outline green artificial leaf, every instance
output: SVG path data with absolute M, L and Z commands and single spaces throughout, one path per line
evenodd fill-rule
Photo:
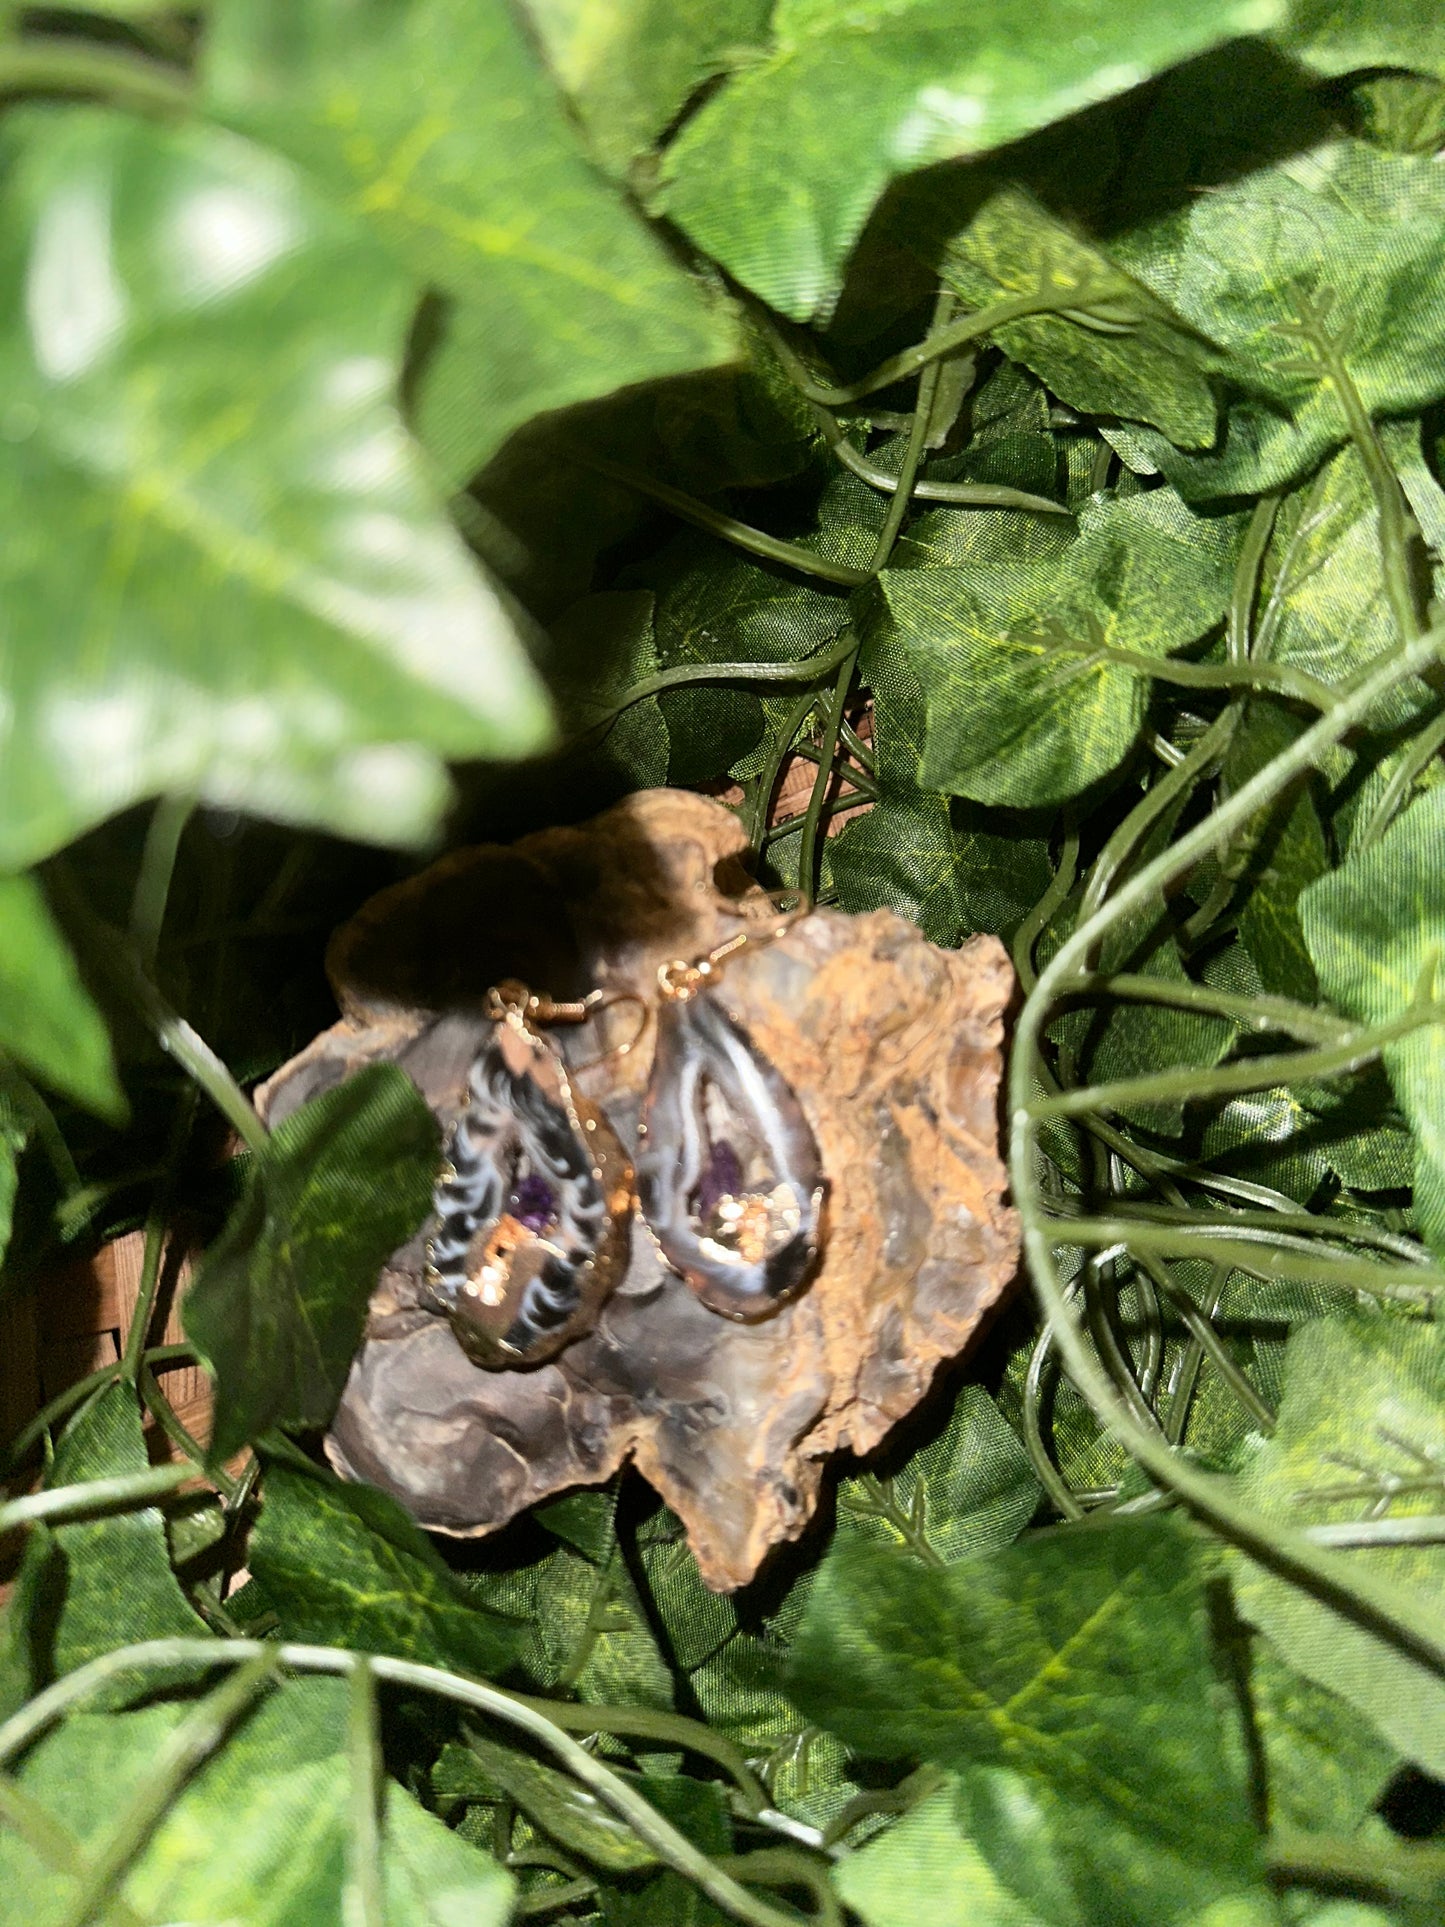
M 1092 501 L 1083 509 L 1073 542 L 1051 520 L 1003 510 L 994 514 L 936 511 L 921 519 L 881 586 L 899 647 L 908 653 L 927 695 L 928 726 L 920 783 L 995 804 L 1039 805 L 1075 794 L 1114 768 L 1136 739 L 1152 687 L 1146 674 L 1103 655 L 1101 646 L 1161 657 L 1196 640 L 1218 620 L 1230 596 L 1238 518 L 1200 519 L 1167 489 L 1125 499 Z
M 1346 419 L 1332 386 L 1280 329 L 1299 325 L 1307 302 L 1330 298 L 1324 325 L 1335 333 L 1366 410 L 1375 415 L 1404 413 L 1445 395 L 1441 313 L 1445 290 L 1445 181 L 1431 159 L 1388 154 L 1363 141 L 1345 138 L 1247 172 L 1113 238 L 1113 256 L 1185 321 L 1227 351 L 1227 373 L 1245 397 L 1229 408 L 1219 444 L 1211 453 L 1185 452 L 1147 428 L 1109 432 L 1129 460 L 1139 453 L 1191 501 L 1253 493 L 1295 481 L 1348 436 Z
M 244 1920 L 249 1927 L 341 1927 L 353 1917 L 347 1895 L 352 1817 L 351 1769 L 345 1756 L 346 1686 L 340 1681 L 298 1681 L 274 1691 L 199 1768 L 130 1863 L 119 1891 L 124 1902 L 144 1920 L 188 1921 L 215 1927 Z M 132 1801 L 144 1796 L 158 1753 L 193 1709 L 186 1703 L 156 1705 L 129 1714 L 74 1714 L 31 1749 L 17 1778 L 87 1864 L 107 1843 Z M 382 1872 L 386 1921 L 393 1927 L 499 1927 L 510 1917 L 514 1882 L 496 1862 L 450 1832 L 394 1782 L 386 1781 L 382 1806 Z M 26 1927 L 50 1927 L 69 1917 L 77 1892 L 75 1878 L 42 1863 L 8 1828 L 0 1836 L 0 1875 L 7 1891 L 24 1892 Z
M 342 1483 L 323 1473 L 276 1462 L 266 1470 L 261 1511 L 248 1545 L 248 1565 L 280 1620 L 283 1637 L 393 1656 L 487 1678 L 506 1669 L 520 1644 L 516 1627 L 468 1599 L 429 1541 L 394 1499 L 367 1486 Z
M 19 1180 L 19 1162 L 30 1135 L 30 1125 L 22 1109 L 8 1095 L 0 1078 L 0 1266 L 2 1268 L 14 1225 L 14 1210 Z
M 1270 1826 L 1343 1836 L 1357 1829 L 1372 1813 L 1396 1766 L 1398 1757 L 1359 1710 L 1292 1669 L 1266 1639 L 1256 1639 L 1249 1652 L 1249 1694 L 1252 1719 L 1263 1762 L 1266 1811 Z
M 583 754 L 592 749 L 587 734 L 608 721 L 615 707 L 633 687 L 661 667 L 653 639 L 653 597 L 642 591 L 612 591 L 591 596 L 570 606 L 551 626 L 548 668 L 557 691 L 558 710 L 567 737 L 583 736 Z M 666 782 L 670 746 L 667 725 L 655 698 L 631 707 L 609 725 L 596 753 L 633 789 L 656 786 Z
M 1267 655 L 1335 687 L 1367 672 L 1398 642 L 1381 569 L 1377 508 L 1361 458 L 1353 447 L 1346 447 L 1327 462 L 1311 482 L 1291 495 L 1281 507 L 1265 563 L 1258 643 Z M 1387 723 L 1404 720 L 1417 710 L 1424 696 L 1423 685 L 1412 680 L 1383 699 L 1375 715 Z M 1397 441 L 1389 452 L 1407 452 Z
M 868 1927 L 1038 1927 L 1038 1916 L 1007 1890 L 960 1822 L 957 1785 L 953 1781 L 931 1794 L 887 1832 L 847 1857 L 833 1869 L 833 1885 L 842 1902 Z
M 214 109 L 287 152 L 371 224 L 416 281 L 441 295 L 432 346 L 419 369 L 415 406 L 421 436 L 449 479 L 461 484 L 531 417 L 638 383 L 726 361 L 736 350 L 728 322 L 585 161 L 568 116 L 509 8 L 456 0 L 265 0 L 219 0 L 208 39 L 208 87 Z
M 185 1300 L 184 1326 L 216 1378 L 213 1450 L 222 1459 L 272 1426 L 321 1427 L 329 1421 L 361 1337 L 368 1298 L 383 1262 L 426 1218 L 439 1157 L 438 1126 L 414 1086 L 396 1066 L 372 1065 L 306 1104 L 278 1127 L 254 1161 L 247 1193 L 207 1258 Z
M 8 1646 L 0 1695 L 9 1704 L 53 1679 L 129 1642 L 174 1636 L 205 1639 L 209 1630 L 187 1601 L 172 1569 L 163 1517 L 153 1506 L 53 1528 L 34 1527 L 26 1544 L 19 1581 L 8 1611 Z M 70 1420 L 59 1440 L 45 1483 L 51 1489 L 97 1479 L 133 1476 L 150 1468 L 137 1398 L 131 1387 L 116 1382 L 97 1395 Z
M 669 1869 L 640 1882 L 605 1880 L 598 1895 L 598 1905 L 604 1927 L 729 1927 L 729 1917 L 704 1897 L 694 1885 Z M 648 1798 L 696 1846 L 712 1858 L 727 1858 L 734 1850 L 726 1792 L 716 1781 L 695 1780 L 680 1775 L 650 1776 L 642 1786 Z
M 1445 998 L 1445 788 L 1437 787 L 1420 796 L 1371 848 L 1351 854 L 1339 869 L 1310 886 L 1299 901 L 1305 939 L 1325 994 L 1352 1017 L 1374 1024 L 1402 1016 L 1417 999 Z M 1415 1140 L 1415 1206 L 1422 1232 L 1437 1252 L 1445 1251 L 1445 1028 L 1433 1023 L 1412 1032 L 1384 1049 L 1384 1063 Z
M 1203 1593 L 1189 1536 L 1172 1520 L 1116 1520 L 1105 1526 L 1057 1530 L 946 1569 L 930 1569 L 874 1547 L 840 1542 L 823 1565 L 794 1646 L 790 1688 L 804 1710 L 866 1756 L 921 1756 L 961 1772 L 972 1803 L 992 1816 L 986 1829 L 972 1828 L 998 1876 L 1035 1906 L 1009 1859 L 991 1851 L 987 1835 L 1007 1818 L 989 1773 L 1000 1769 L 1027 1797 L 1086 1920 L 1181 1922 L 1227 1898 L 1243 1906 L 1259 1892 L 1258 1846 L 1215 1712 Z
M 1088 1082 L 1101 1084 L 1177 1067 L 1212 1067 L 1227 1052 L 1237 1033 L 1231 1020 L 1186 1008 L 1122 1001 L 1067 1013 L 1050 1028 L 1050 1035 L 1068 1043 Z M 1146 912 L 1114 926 L 1101 949 L 1098 968 L 1131 972 L 1183 985 L 1191 981 L 1166 915 Z M 1148 1129 L 1171 1134 L 1179 1131 L 1190 1096 L 1183 1091 L 1178 1096 L 1123 1102 L 1117 1110 Z
M 838 294 L 844 263 L 878 198 L 893 178 L 941 160 L 985 151 L 1138 84 L 1156 71 L 1232 36 L 1272 25 L 1280 9 L 1269 0 L 1213 0 L 1187 7 L 1163 0 L 1121 11 L 1104 0 L 1045 0 L 1025 11 L 1005 0 L 972 7 L 964 26 L 954 0 L 871 0 L 845 8 L 833 0 L 784 0 L 773 9 L 773 50 L 730 79 L 694 114 L 666 152 L 656 205 L 734 276 L 780 311 L 800 321 L 828 313 Z
M 658 660 L 665 669 L 709 662 L 795 660 L 827 642 L 845 626 L 849 606 L 843 596 L 801 581 L 787 569 L 746 559 L 705 536 L 688 532 L 671 543 L 645 574 L 656 596 L 655 637 Z M 658 701 L 672 747 L 668 779 L 678 787 L 704 782 L 721 775 L 754 747 L 763 731 L 763 712 L 757 696 L 745 688 L 701 685 L 671 692 Z M 824 509 L 830 551 L 859 538 L 853 527 Z
M 994 330 L 993 338 L 1010 356 L 1035 371 L 1062 400 L 1085 412 L 1149 422 L 1182 447 L 1207 447 L 1214 439 L 1217 410 L 1209 376 L 1219 357 L 1145 288 L 1115 266 L 1099 248 L 1075 234 L 1019 188 L 1007 185 L 994 192 L 947 248 L 941 268 L 943 280 L 973 308 L 1039 291 L 1047 279 L 1077 288 L 1079 310 L 1105 304 L 1118 323 L 1105 328 L 1059 314 L 1026 317 Z
M 1291 0 L 1288 16 L 1270 36 L 1294 58 L 1320 75 L 1336 76 L 1374 68 L 1412 69 L 1445 77 L 1445 17 L 1435 8 L 1418 4 L 1418 0 Z
M 32 876 L 0 876 L 0 1054 L 7 1053 L 21 1068 L 111 1121 L 123 1120 L 126 1109 L 105 1024 L 82 985 L 70 952 L 52 919 L 39 885 Z
M 1 337 L 0 510 L 15 536 L 4 548 L 0 683 L 7 736 L 0 771 L 0 863 L 28 864 L 137 799 L 166 791 L 384 842 L 415 842 L 433 831 L 448 791 L 440 758 L 513 754 L 536 747 L 548 733 L 544 700 L 506 612 L 430 497 L 391 400 L 407 318 L 407 288 L 347 219 L 318 201 L 284 162 L 214 128 L 160 124 L 96 110 L 28 108 L 6 116 L 0 282 L 14 292 Z
M 1024 1447 L 983 1387 L 969 1384 L 961 1390 L 946 1430 L 893 1473 L 868 1471 L 840 1481 L 837 1500 L 839 1527 L 860 1537 L 912 1551 L 930 1563 L 949 1562 L 993 1551 L 1012 1542 L 1031 1520 L 1042 1492 Z
M 1236 845 L 1244 867 L 1245 887 L 1239 907 L 1238 931 L 1265 991 L 1311 1005 L 1318 1000 L 1318 985 L 1299 921 L 1298 904 L 1302 891 L 1330 869 L 1330 853 L 1309 778 L 1292 785 Z M 1273 757 L 1285 752 L 1304 726 L 1281 707 L 1252 704 L 1234 735 L 1221 774 L 1223 791 L 1237 790 Z
M 673 1680 L 624 1559 L 615 1544 L 598 1560 L 560 1546 L 538 1571 L 534 1613 L 547 1681 L 585 1702 L 609 1704 L 630 1703 L 670 1711 L 674 1700 Z
M 860 670 L 872 692 L 874 762 L 879 799 L 872 809 L 849 822 L 830 844 L 830 872 L 842 909 L 855 913 L 887 907 L 917 923 L 931 942 L 954 946 L 963 936 L 983 932 L 1009 939 L 1051 880 L 1047 844 L 1041 837 L 966 802 L 929 792 L 919 781 L 926 737 L 926 707 L 919 679 L 889 622 L 864 621 Z
M 657 1854 L 589 1790 L 565 1774 L 509 1746 L 496 1743 L 473 1730 L 465 1747 L 449 1744 L 432 1776 L 433 1791 L 441 1798 L 497 1799 L 498 1793 L 514 1803 L 538 1827 L 565 1849 L 606 1872 L 626 1872 L 657 1865 Z
M 621 174 L 662 135 L 700 85 L 752 55 L 765 33 L 770 9 L 768 0 L 525 0 L 526 9 L 555 77 L 571 101 L 587 133 L 592 150 L 609 170 Z
M 1306 1323 L 1287 1342 L 1285 1387 L 1274 1435 L 1260 1445 L 1245 1482 L 1246 1496 L 1259 1513 L 1293 1527 L 1440 1513 L 1445 1461 L 1445 1343 L 1438 1327 L 1378 1313 L 1359 1313 Z M 1431 1666 L 1310 1594 L 1240 1557 L 1235 1582 L 1243 1615 L 1264 1632 L 1293 1669 L 1348 1701 L 1401 1753 L 1437 1775 L 1445 1771 L 1445 1686 Z M 1433 1611 L 1445 1574 L 1445 1546 L 1425 1544 L 1355 1548 L 1347 1557 L 1418 1600 L 1421 1618 Z

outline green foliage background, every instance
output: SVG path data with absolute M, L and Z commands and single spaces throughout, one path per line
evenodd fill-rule
M 818 1927 L 1425 1927 L 1445 1910 L 1445 988 L 1445 636 L 1435 598 L 1445 536 L 1445 8 L 1405 0 L 248 0 L 0 11 L 0 1290 L 42 1301 L 59 1255 L 144 1226 L 143 1291 L 119 1361 L 55 1400 L 9 1445 L 0 1525 L 17 1549 L 0 1653 L 0 1918 L 45 1927 L 196 1921 Z M 733 1599 L 706 1592 L 676 1520 L 634 1479 L 555 1501 L 480 1548 L 437 1547 L 383 1494 L 335 1482 L 302 1449 L 335 1407 L 377 1265 L 427 1211 L 436 1128 L 405 1078 L 377 1067 L 267 1133 L 244 1092 L 326 1022 L 325 935 L 362 897 L 451 844 L 584 817 L 635 787 L 737 783 L 761 875 L 852 911 L 892 907 L 944 945 L 985 930 L 1010 944 L 1021 983 L 1005 1111 L 1028 1283 L 984 1347 L 877 1462 L 840 1468 L 823 1529 Z M 165 1226 L 182 1212 L 208 1241 L 182 1348 L 152 1343 Z M 167 1367 L 198 1355 L 215 1378 L 218 1457 L 189 1437 L 164 1395 Z M 774 823 L 778 776 L 795 754 L 817 769 L 807 805 Z M 843 768 L 867 810 L 826 838 Z M 148 1463 L 145 1412 L 182 1452 L 182 1470 Z

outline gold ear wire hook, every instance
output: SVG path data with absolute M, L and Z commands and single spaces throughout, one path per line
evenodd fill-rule
M 543 992 L 534 992 L 519 979 L 504 979 L 487 990 L 484 1001 L 485 1014 L 493 1021 L 507 1023 L 537 1049 L 548 1049 L 560 1056 L 551 1042 L 540 1035 L 536 1027 L 541 1024 L 586 1022 L 596 1011 L 615 1003 L 630 1002 L 638 1008 L 639 1020 L 633 1036 L 620 1046 L 614 1046 L 581 1065 L 570 1067 L 574 1075 L 589 1070 L 613 1057 L 627 1056 L 644 1035 L 649 1009 L 644 999 L 631 991 L 608 991 L 599 987 L 577 1000 L 558 1000 Z
M 779 938 L 808 912 L 809 906 L 801 899 L 793 910 L 782 914 L 782 921 L 765 932 L 741 930 L 698 960 L 672 959 L 658 967 L 657 978 L 660 994 L 669 1001 L 686 1002 L 707 986 L 709 981 L 719 974 L 719 966 L 728 958 L 749 945 L 763 947 Z M 770 893 L 770 901 L 777 895 L 798 893 Z

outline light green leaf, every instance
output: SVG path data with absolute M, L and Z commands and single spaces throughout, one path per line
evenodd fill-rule
M 1344 357 L 1367 410 L 1376 415 L 1400 414 L 1445 395 L 1445 179 L 1431 158 L 1387 154 L 1361 140 L 1337 140 L 1235 178 L 1115 237 L 1111 254 L 1189 324 L 1228 351 L 1227 373 L 1245 394 L 1228 411 L 1220 443 L 1211 453 L 1184 452 L 1150 429 L 1109 431 L 1127 453 L 1142 453 L 1190 501 L 1253 493 L 1298 479 L 1347 436 L 1345 415 L 1330 383 L 1299 363 L 1303 347 L 1278 331 L 1300 320 L 1302 299 L 1333 295 L 1328 326 L 1344 332 Z
M 1368 1819 L 1397 1766 L 1398 1757 L 1359 1710 L 1292 1669 L 1266 1639 L 1256 1639 L 1249 1649 L 1249 1691 L 1254 1728 L 1262 1750 L 1268 1821 L 1272 1827 L 1346 1836 Z
M 946 1430 L 891 1474 L 871 1471 L 840 1480 L 837 1503 L 840 1527 L 862 1538 L 911 1551 L 930 1561 L 951 1562 L 993 1551 L 1012 1542 L 1032 1518 L 1042 1492 L 1023 1446 L 983 1387 L 969 1384 L 961 1390 Z
M 1015 1841 L 995 1852 L 988 1835 L 1009 1835 L 1008 1800 L 993 1777 L 998 1769 L 1026 1795 L 1049 1846 L 1046 1860 L 1078 1898 L 1083 1919 L 1119 1922 L 1184 1921 L 1227 1898 L 1242 1907 L 1259 1897 L 1258 1845 L 1213 1706 L 1203 1589 L 1187 1533 L 1157 1518 L 1037 1534 L 1000 1552 L 938 1571 L 881 1550 L 840 1542 L 823 1565 L 794 1648 L 790 1688 L 804 1710 L 868 1757 L 921 1756 L 963 1772 L 976 1817 L 970 1827 L 998 1877 L 1038 1908 L 1040 1895 L 1021 1886 Z
M 1273 1437 L 1261 1444 L 1245 1482 L 1248 1499 L 1263 1515 L 1294 1527 L 1440 1513 L 1445 1452 L 1445 1347 L 1439 1327 L 1380 1314 L 1314 1320 L 1295 1331 L 1287 1344 L 1285 1389 Z M 1294 1669 L 1352 1704 L 1399 1751 L 1438 1776 L 1445 1768 L 1445 1685 L 1429 1665 L 1298 1587 L 1241 1558 L 1235 1572 L 1241 1612 L 1267 1635 Z M 1352 1549 L 1347 1557 L 1418 1599 L 1421 1619 L 1435 1610 L 1445 1576 L 1445 1546 L 1425 1545 Z
M 4 1698 L 12 1700 L 20 1683 L 33 1693 L 53 1678 L 129 1642 L 170 1636 L 207 1637 L 207 1628 L 189 1604 L 172 1570 L 162 1514 L 152 1506 L 54 1528 L 34 1528 L 26 1545 L 16 1595 L 10 1607 Z M 72 1418 L 59 1440 L 46 1482 L 48 1488 L 144 1472 L 150 1467 L 136 1394 L 119 1382 L 103 1391 Z
M 363 1331 L 367 1302 L 382 1263 L 426 1218 L 439 1160 L 438 1126 L 413 1084 L 393 1065 L 373 1065 L 307 1103 L 279 1126 L 253 1164 L 248 1192 L 209 1254 L 185 1300 L 184 1326 L 216 1377 L 213 1449 L 223 1459 L 271 1426 L 320 1427 L 329 1421 Z
M 346 1901 L 351 1816 L 351 1770 L 345 1757 L 346 1693 L 344 1682 L 290 1682 L 270 1695 L 193 1776 L 134 1861 L 121 1887 L 122 1898 L 144 1919 L 253 1927 L 340 1927 L 352 1917 Z M 86 1859 L 99 1851 L 154 1769 L 156 1754 L 192 1708 L 185 1704 L 160 1704 L 131 1714 L 75 1714 L 31 1750 L 19 1775 L 21 1787 L 64 1828 Z M 383 1800 L 382 1871 L 388 1927 L 502 1927 L 510 1915 L 513 1880 L 495 1861 L 452 1834 L 396 1783 L 386 1781 Z M 0 1873 L 6 1891 L 25 1894 L 25 1927 L 51 1927 L 65 1917 L 76 1893 L 75 1879 L 39 1862 L 8 1828 L 0 1836 Z
M 1100 330 L 1059 315 L 1031 316 L 997 329 L 992 337 L 1009 355 L 1041 376 L 1055 394 L 1078 410 L 1150 422 L 1182 447 L 1206 447 L 1214 438 L 1217 408 L 1208 376 L 1220 359 L 1207 342 L 1185 329 L 1155 295 L 1120 270 L 1102 250 L 1073 233 L 1018 187 L 1006 186 L 994 193 L 947 249 L 941 266 L 942 279 L 973 308 L 1041 289 L 1045 276 L 1078 286 L 1080 308 L 1099 300 L 1129 319 L 1116 331 Z
M 1136 738 L 1150 694 L 1150 678 L 1101 654 L 1099 644 L 1161 657 L 1201 637 L 1218 619 L 1229 595 L 1239 519 L 1195 517 L 1171 490 L 1156 490 L 1122 500 L 1098 500 L 1085 506 L 1074 542 L 1049 519 L 1017 513 L 939 512 L 924 516 L 881 583 L 899 646 L 908 652 L 927 695 L 928 727 L 920 783 L 990 803 L 1036 806 L 1075 794 L 1116 766 Z
M 882 190 L 896 177 L 944 159 L 985 151 L 1139 83 L 1160 69 L 1232 36 L 1270 26 L 1280 11 L 1270 0 L 1214 0 L 1186 7 L 1166 0 L 1122 10 L 1104 0 L 1044 0 L 1025 10 L 1006 0 L 974 5 L 962 20 L 955 0 L 877 0 L 846 8 L 832 0 L 793 0 L 774 9 L 772 54 L 736 75 L 698 110 L 666 153 L 657 205 L 733 275 L 782 312 L 801 320 L 828 313 L 838 293 L 844 263 Z
M 1286 21 L 1270 36 L 1295 59 L 1319 74 L 1331 77 L 1374 68 L 1398 68 L 1445 76 L 1445 14 L 1416 0 L 1292 0 Z
M 840 1898 L 869 1927 L 1037 1927 L 1037 1916 L 1006 1889 L 959 1821 L 957 1783 L 951 1783 L 929 1796 L 886 1833 L 845 1858 L 833 1871 L 833 1885 Z
M 609 170 L 620 174 L 659 138 L 700 85 L 753 55 L 764 35 L 770 10 L 768 0 L 524 0 L 554 75 L 576 109 L 594 152 Z
M 1445 996 L 1445 790 L 1438 787 L 1423 794 L 1371 849 L 1351 854 L 1340 868 L 1309 887 L 1299 900 L 1305 939 L 1325 994 L 1353 1017 L 1373 1024 L 1402 1015 L 1415 999 Z M 1445 1252 L 1445 1025 L 1422 1026 L 1385 1049 L 1383 1062 L 1416 1139 L 1415 1204 L 1421 1231 L 1437 1252 Z
M 564 108 L 508 7 L 458 0 L 231 0 L 220 0 L 208 41 L 209 92 L 215 109 L 291 154 L 374 227 L 415 279 L 446 298 L 434 319 L 437 336 L 420 369 L 415 411 L 423 439 L 449 478 L 459 484 L 483 465 L 515 428 L 539 414 L 641 382 L 729 360 L 735 349 L 730 326 L 585 160 Z
M 0 329 L 0 517 L 12 533 L 0 562 L 0 862 L 15 868 L 50 852 L 113 812 L 164 790 L 382 841 L 415 841 L 433 830 L 447 793 L 440 758 L 518 753 L 546 736 L 545 703 L 506 613 L 429 495 L 391 399 L 410 305 L 406 287 L 349 222 L 316 200 L 285 162 L 203 125 L 166 127 L 92 109 L 23 109 L 6 118 L 1 156 L 0 285 L 11 291 Z
M 263 1505 L 248 1547 L 248 1564 L 279 1619 L 284 1637 L 404 1658 L 484 1677 L 503 1671 L 517 1651 L 518 1633 L 502 1618 L 469 1601 L 426 1537 L 394 1500 L 370 1487 L 341 1483 L 318 1471 L 304 1471 L 278 1461 L 265 1472 Z
M 30 876 L 0 876 L 0 1053 L 8 1053 L 24 1070 L 113 1122 L 125 1116 L 125 1100 L 118 1084 L 109 1036 L 102 1018 L 83 987 L 68 948 L 53 921 L 38 883 Z
M 626 1562 L 615 1546 L 597 1563 L 561 1545 L 540 1568 L 534 1609 L 538 1635 L 548 1677 L 579 1699 L 596 1703 L 633 1703 L 668 1711 L 674 1703 L 673 1679 L 649 1622 Z

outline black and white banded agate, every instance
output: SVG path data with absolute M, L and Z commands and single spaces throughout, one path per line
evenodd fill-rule
M 633 1176 L 628 1158 L 603 1116 L 574 1093 L 550 1058 L 541 1052 L 523 1070 L 514 1069 L 496 1036 L 479 1053 L 470 1073 L 466 1105 L 450 1132 L 444 1169 L 434 1192 L 435 1227 L 427 1243 L 426 1287 L 473 1362 L 495 1370 L 540 1364 L 590 1327 L 627 1265 Z
M 736 1320 L 757 1320 L 775 1310 L 802 1289 L 817 1257 L 826 1184 L 814 1134 L 789 1084 L 710 994 L 697 994 L 665 1001 L 659 1009 L 657 1044 L 646 1097 L 637 1161 L 637 1193 L 640 1209 L 666 1260 L 710 1309 Z

